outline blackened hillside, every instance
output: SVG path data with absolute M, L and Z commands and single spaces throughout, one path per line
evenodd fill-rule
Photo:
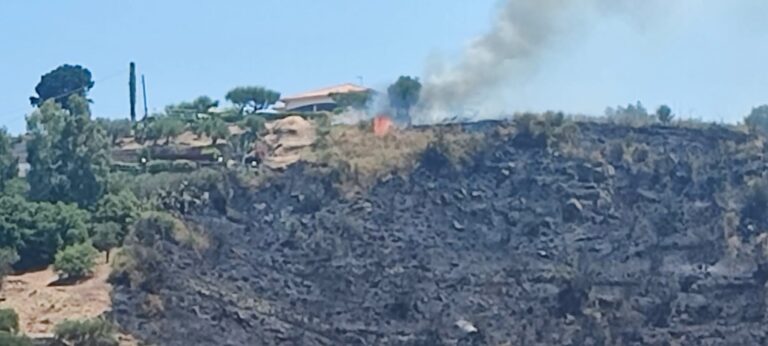
M 493 122 L 471 130 L 488 132 L 486 147 L 460 168 L 453 165 L 437 146 L 426 150 L 417 169 L 405 177 L 394 175 L 380 181 L 366 193 L 350 199 L 335 191 L 336 174 L 319 174 L 306 165 L 298 165 L 254 191 L 238 187 L 234 180 L 224 193 L 211 193 L 212 207 L 185 213 L 186 224 L 203 229 L 211 243 L 205 250 L 193 250 L 169 239 L 152 244 L 142 268 L 151 272 L 152 284 L 132 285 L 120 279 L 114 293 L 114 318 L 131 333 L 157 345 L 760 345 L 768 344 L 765 286 L 768 270 L 763 258 L 768 200 L 759 181 L 766 166 L 761 140 L 718 126 L 695 129 L 664 127 L 635 128 L 590 122 L 578 125 L 578 136 L 566 146 L 547 144 L 546 138 L 520 132 L 516 135 L 493 136 Z

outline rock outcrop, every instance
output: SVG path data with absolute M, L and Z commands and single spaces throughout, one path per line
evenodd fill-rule
M 264 142 L 267 146 L 267 155 L 264 159 L 264 163 L 271 168 L 284 168 L 302 159 L 299 151 L 313 144 L 315 140 L 315 127 L 311 122 L 299 116 L 290 116 L 283 119 L 277 120 L 266 124 L 266 130 L 267 134 L 264 138 Z

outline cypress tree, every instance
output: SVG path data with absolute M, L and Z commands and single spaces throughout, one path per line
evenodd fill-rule
M 135 63 L 131 61 L 130 66 L 129 87 L 130 109 L 130 116 L 131 122 L 135 122 L 136 118 L 136 108 L 135 110 L 136 102 L 136 84 L 135 67 Z

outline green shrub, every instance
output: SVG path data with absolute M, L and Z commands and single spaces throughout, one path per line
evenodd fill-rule
M 114 258 L 111 264 L 111 271 L 109 277 L 109 282 L 113 284 L 119 283 L 123 277 L 127 278 L 126 275 L 136 267 L 136 263 L 134 257 L 130 256 L 133 245 L 126 245 L 115 251 Z
M 106 321 L 101 319 L 92 319 L 79 321 L 66 320 L 55 326 L 54 331 L 55 338 L 59 341 L 69 345 L 88 346 L 107 346 L 118 345 L 116 337 L 116 331 L 113 325 Z
M 11 195 L 24 196 L 28 193 L 29 189 L 29 185 L 25 178 L 16 177 L 18 178 L 13 178 L 5 182 L 4 190 L 2 190 L 2 194 L 7 195 Z
M 181 173 L 192 172 L 196 170 L 198 168 L 196 163 L 192 161 L 188 160 L 177 160 L 172 162 L 172 171 L 174 172 Z
M 28 338 L 24 336 L 17 335 L 7 332 L 0 331 L 0 345 L 7 346 L 33 346 L 32 341 Z
M 148 163 L 146 167 L 147 167 L 147 172 L 151 174 L 155 174 L 163 172 L 171 172 L 172 162 L 163 160 L 153 160 Z
M 513 142 L 518 146 L 533 148 L 568 149 L 572 147 L 576 142 L 580 134 L 579 127 L 572 121 L 566 118 L 565 113 L 549 111 L 540 115 L 529 113 L 520 114 L 515 116 L 514 121 L 516 132 Z
M 230 135 L 228 125 L 225 121 L 220 118 L 216 117 L 207 117 L 207 118 L 199 120 L 194 124 L 192 129 L 194 133 L 198 136 L 202 136 L 204 135 L 208 137 L 212 140 L 212 144 L 215 145 L 219 139 L 225 139 Z
M 328 138 L 331 133 L 332 128 L 332 124 L 331 117 L 327 115 L 315 118 L 315 122 L 316 128 L 315 127 L 316 135 L 316 140 L 314 144 L 316 148 L 321 149 L 327 148 L 330 144 L 330 139 Z
M 134 240 L 143 245 L 147 246 L 151 246 L 164 240 L 171 240 L 172 238 L 175 221 L 175 218 L 165 213 L 151 212 L 142 216 L 133 226 L 133 232 Z
M 227 112 L 225 113 L 220 115 L 220 117 L 224 122 L 229 123 L 236 123 L 242 121 L 244 117 L 242 114 L 235 112 Z
M 204 155 L 210 156 L 215 159 L 216 158 L 222 155 L 221 151 L 217 148 L 212 146 L 210 147 L 206 147 L 201 150 L 201 154 Z
M 92 232 L 91 239 L 95 248 L 100 251 L 106 252 L 107 256 L 107 261 L 109 261 L 109 255 L 111 250 L 119 246 L 123 238 L 123 227 L 115 222 L 106 222 L 108 223 L 95 224 Z
M 190 173 L 163 172 L 155 174 L 143 174 L 136 177 L 130 187 L 135 196 L 141 200 L 144 200 L 151 197 L 160 191 L 167 190 L 175 191 L 179 189 L 184 185 L 202 190 L 206 190 L 212 185 L 222 181 L 224 173 L 210 168 L 202 168 Z
M 141 165 L 137 164 L 118 162 L 113 162 L 110 167 L 112 172 L 123 172 L 133 174 L 137 174 L 141 173 Z
M 109 282 L 114 285 L 121 285 L 129 287 L 136 288 L 149 292 L 158 292 L 162 285 L 165 279 L 165 271 L 163 267 L 162 257 L 154 248 L 132 243 L 123 247 L 116 253 L 115 258 L 112 263 L 112 270 L 109 277 Z
M 200 250 L 208 247 L 208 241 L 205 236 L 187 227 L 184 223 L 167 213 L 153 212 L 149 212 L 136 222 L 133 232 L 134 238 L 141 244 L 147 246 L 151 246 L 163 240 L 171 241 L 177 244 Z
M 666 105 L 662 105 L 657 109 L 656 114 L 657 118 L 664 124 L 668 124 L 673 120 L 674 116 L 670 107 Z
M 550 124 L 560 121 L 560 117 L 555 115 L 541 116 L 531 113 L 525 113 L 515 116 L 514 123 L 516 131 L 513 142 L 516 146 L 530 148 L 545 148 L 549 145 L 551 132 L 550 128 Z
M 153 153 L 151 147 L 145 147 L 140 150 L 137 158 L 138 162 L 136 162 L 140 165 L 143 165 L 153 158 Z
M 110 140 L 113 145 L 117 143 L 119 139 L 130 136 L 132 128 L 131 120 L 127 119 L 115 119 L 97 118 L 96 122 L 107 134 L 109 136 Z
M 261 133 L 265 128 L 266 120 L 264 117 L 256 115 L 249 115 L 243 119 L 240 125 L 242 127 L 247 131 L 257 135 Z
M 19 318 L 17 313 L 12 309 L 0 309 L 0 332 L 5 332 L 15 334 L 19 331 Z
M 166 213 L 148 212 L 136 222 L 131 233 L 127 239 L 124 247 L 117 253 L 113 262 L 109 280 L 111 284 L 128 286 L 152 293 L 157 293 L 165 279 L 165 271 L 162 258 L 154 246 L 159 243 L 167 241 L 198 251 L 203 250 L 209 245 L 208 240 L 205 236 L 188 227 L 181 221 Z
M 0 248 L 0 288 L 2 288 L 2 281 L 4 277 L 12 272 L 12 265 L 16 263 L 20 259 L 15 249 L 9 248 Z
M 78 279 L 90 275 L 95 264 L 96 257 L 98 256 L 98 251 L 89 243 L 82 243 L 69 246 L 60 251 L 55 257 L 54 268 L 58 273 L 68 279 Z
M 147 164 L 147 172 L 151 174 L 156 174 L 164 172 L 189 173 L 193 172 L 199 168 L 196 163 L 192 161 L 188 160 L 177 160 L 173 161 L 161 160 L 155 160 L 151 161 Z
M 92 218 L 95 223 L 117 223 L 123 231 L 118 234 L 118 240 L 121 241 L 127 233 L 129 227 L 140 214 L 141 204 L 135 195 L 129 190 L 123 190 L 119 192 L 108 194 L 101 198 L 97 204 Z

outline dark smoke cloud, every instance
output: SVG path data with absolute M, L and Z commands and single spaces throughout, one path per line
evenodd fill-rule
M 656 6 L 657 0 L 636 1 L 630 0 L 505 0 L 500 5 L 495 19 L 489 31 L 472 42 L 455 64 L 438 68 L 433 67 L 426 73 L 422 101 L 414 117 L 416 123 L 429 123 L 456 116 L 473 117 L 468 109 L 486 113 L 491 112 L 501 104 L 498 99 L 499 89 L 516 77 L 516 72 L 534 63 L 541 52 L 562 36 L 578 38 L 570 32 L 584 26 L 597 15 L 602 16 L 610 14 L 627 14 L 631 17 L 648 17 L 650 9 Z

